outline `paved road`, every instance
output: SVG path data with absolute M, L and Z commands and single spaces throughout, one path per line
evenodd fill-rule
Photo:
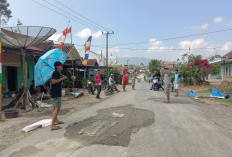
M 69 156 L 74 157 L 78 156 L 83 157 L 174 157 L 232 157 L 232 132 L 230 128 L 220 124 L 204 112 L 204 104 L 198 104 L 183 94 L 177 98 L 171 97 L 171 104 L 166 104 L 162 102 L 165 96 L 162 91 L 158 92 L 150 91 L 150 84 L 142 82 L 137 85 L 137 90 L 132 91 L 130 88 L 127 92 L 122 92 L 86 109 L 79 111 L 67 116 L 61 117 L 66 123 L 61 130 L 52 132 L 47 128 L 43 128 L 35 131 L 29 136 L 18 143 L 11 146 L 0 153 L 0 156 L 22 157 L 31 156 L 54 156 L 61 157 Z

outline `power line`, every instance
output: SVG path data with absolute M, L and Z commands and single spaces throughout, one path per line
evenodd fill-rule
M 60 15 L 72 20 L 75 22 L 87 27 L 89 27 L 97 30 L 99 30 L 93 27 L 91 27 L 74 19 L 69 17 L 68 16 L 57 11 L 44 5 L 43 4 L 38 2 L 34 0 L 31 0 L 34 2 L 40 5 L 40 6 L 44 6 L 43 7 L 48 9 Z
M 191 37 L 205 35 L 219 33 L 223 32 L 230 31 L 232 30 L 232 28 L 228 28 L 226 29 L 225 29 L 214 31 L 203 33 L 194 34 L 190 35 L 181 36 L 166 38 L 154 41 L 144 41 L 140 42 L 126 43 L 121 43 L 116 45 L 130 45 L 141 44 L 150 43 L 154 42 L 161 41 L 173 40 L 178 39 Z M 104 46 L 102 45 L 93 45 L 96 46 Z M 117 46 L 115 45 L 109 45 L 112 46 Z
M 59 2 L 56 0 L 54 0 L 55 2 L 59 4 L 68 9 L 74 13 L 80 16 L 90 22 L 98 26 L 107 30 L 109 29 L 104 26 L 100 25 L 93 21 L 84 16 L 70 8 L 64 4 Z
M 83 22 L 87 23 L 87 22 L 76 16 L 72 14 L 57 6 L 45 0 L 43 0 L 44 2 L 51 5 L 52 6 L 54 6 L 60 10 L 73 17 L 74 17 L 79 20 Z M 101 30 L 101 28 L 95 25 L 93 25 L 93 24 L 88 22 L 88 24 L 99 29 L 100 28 Z

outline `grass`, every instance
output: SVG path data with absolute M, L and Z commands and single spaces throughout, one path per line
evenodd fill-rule
M 232 107 L 232 99 L 214 99 L 214 101 L 222 103 L 222 105 L 226 106 L 227 107 Z

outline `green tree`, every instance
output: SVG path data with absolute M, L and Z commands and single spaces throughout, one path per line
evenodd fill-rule
M 161 67 L 160 62 L 160 60 L 154 59 L 150 61 L 149 64 L 149 68 L 150 72 L 159 71 L 160 71 Z
M 11 14 L 12 13 L 10 9 L 9 8 L 10 5 L 9 4 L 7 1 L 8 0 L 0 0 L 0 6 L 2 18 L 1 17 L 1 22 L 3 26 L 6 25 L 10 18 L 12 17 Z

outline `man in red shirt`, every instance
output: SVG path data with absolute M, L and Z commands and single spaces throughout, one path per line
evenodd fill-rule
M 126 88 L 128 77 L 127 69 L 125 68 L 123 72 L 123 92 L 127 91 L 126 90 Z
M 97 70 L 97 75 L 96 73 L 95 78 L 97 89 L 97 94 L 96 98 L 99 99 L 100 99 L 101 87 L 101 81 L 100 70 Z

